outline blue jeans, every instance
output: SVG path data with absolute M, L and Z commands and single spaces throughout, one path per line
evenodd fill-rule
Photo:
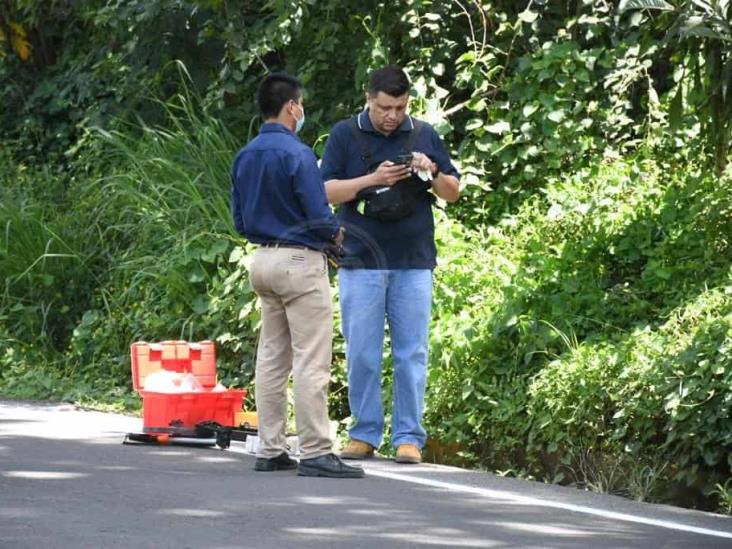
M 428 357 L 428 333 L 431 311 L 432 283 L 432 271 L 427 269 L 392 270 L 339 269 L 339 283 L 342 325 L 346 343 L 346 355 L 348 367 L 349 403 L 354 422 L 349 431 L 350 438 L 366 442 L 377 448 L 381 445 L 384 429 L 384 416 L 381 391 L 381 376 L 385 321 L 388 320 L 391 339 L 394 370 L 391 439 L 394 447 L 407 443 L 423 448 L 427 435 L 421 424 Z

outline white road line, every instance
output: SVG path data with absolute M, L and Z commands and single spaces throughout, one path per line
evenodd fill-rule
M 506 500 L 519 504 L 566 510 L 609 519 L 640 524 L 722 538 L 732 539 L 732 532 L 698 527 L 672 521 L 647 518 L 589 507 L 518 495 L 507 491 L 488 489 L 398 474 L 367 468 L 368 475 L 432 487 L 460 493 L 466 493 L 488 498 Z
M 698 527 L 673 521 L 648 518 L 590 507 L 519 495 L 509 491 L 481 488 L 393 473 L 366 466 L 368 476 L 373 476 L 431 487 L 459 493 L 466 493 L 492 499 L 500 499 L 518 504 L 565 510 L 603 518 L 657 527 L 679 531 L 728 539 L 732 539 L 732 532 Z M 232 446 L 228 449 L 235 452 L 252 455 Z

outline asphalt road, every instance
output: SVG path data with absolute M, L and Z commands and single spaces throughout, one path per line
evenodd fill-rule
M 76 410 L 73 406 L 0 401 L 0 547 L 5 548 L 280 548 L 399 548 L 414 547 L 489 548 L 528 547 L 577 548 L 732 548 L 732 518 L 657 505 L 642 504 L 619 498 L 436 465 L 399 465 L 386 460 L 365 461 L 366 479 L 325 479 L 298 477 L 294 472 L 254 473 L 254 456 L 245 453 L 242 443 L 234 443 L 229 450 L 172 446 L 122 446 L 123 434 L 141 430 L 140 418 Z

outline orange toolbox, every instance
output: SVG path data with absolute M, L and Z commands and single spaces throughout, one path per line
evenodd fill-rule
M 231 432 L 242 413 L 242 402 L 247 393 L 246 389 L 217 389 L 215 346 L 213 341 L 190 342 L 184 341 L 163 341 L 155 344 L 142 341 L 131 344 L 131 362 L 133 387 L 141 395 L 143 406 L 143 434 L 128 434 L 125 442 L 169 443 L 171 438 L 207 439 L 216 438 L 216 444 L 227 448 L 231 439 Z M 174 392 L 165 392 L 145 389 L 149 377 L 162 371 L 193 375 L 186 378 L 195 384 L 195 391 L 187 391 L 184 386 Z

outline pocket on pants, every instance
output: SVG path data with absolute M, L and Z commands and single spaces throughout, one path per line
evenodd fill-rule
M 278 264 L 278 267 L 288 275 L 294 277 L 309 277 L 307 278 L 322 276 L 325 272 L 325 260 L 321 261 L 319 257 L 315 262 L 312 257 L 308 257 L 304 255 L 292 253 L 287 259 Z

